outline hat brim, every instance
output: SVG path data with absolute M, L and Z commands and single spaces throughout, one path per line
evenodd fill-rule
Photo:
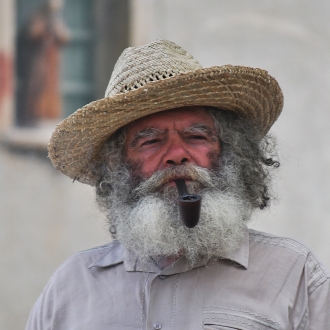
M 277 81 L 264 70 L 240 66 L 228 65 L 195 70 L 162 80 L 147 83 L 135 90 L 98 100 L 90 103 L 78 110 L 59 124 L 52 135 L 48 148 L 49 155 L 54 167 L 73 179 L 94 186 L 99 178 L 94 177 L 92 170 L 92 164 L 103 145 L 116 130 L 137 119 L 161 111 L 186 106 L 209 106 L 232 111 L 248 119 L 259 129 L 261 136 L 265 135 L 281 113 L 283 106 L 283 96 Z

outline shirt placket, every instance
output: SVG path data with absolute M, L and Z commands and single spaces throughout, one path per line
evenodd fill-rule
M 148 284 L 147 284 L 145 292 L 145 329 L 150 330 L 157 330 L 176 329 L 176 308 L 177 290 L 180 274 L 168 275 L 160 273 L 156 275 L 154 274 L 149 276 Z

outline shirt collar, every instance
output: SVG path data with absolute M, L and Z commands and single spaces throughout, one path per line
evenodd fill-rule
M 224 259 L 230 260 L 237 264 L 241 265 L 242 266 L 246 269 L 248 268 L 249 260 L 249 230 L 246 226 L 245 230 L 244 235 L 238 248 L 232 253 L 227 256 L 224 257 Z
M 97 267 L 107 267 L 115 265 L 123 262 L 124 260 L 124 247 L 117 241 L 113 241 L 115 242 L 110 243 L 104 251 L 101 257 L 100 257 L 91 263 L 88 268 Z
M 117 241 L 115 241 L 109 245 L 102 256 L 92 263 L 88 268 L 97 267 L 109 267 L 124 262 L 126 271 L 139 271 L 155 273 L 159 273 L 160 271 L 159 267 L 155 264 L 144 265 L 140 263 L 138 257 L 126 249 Z M 244 235 L 238 249 L 232 253 L 220 259 L 229 260 L 247 269 L 248 268 L 249 254 L 249 230 L 246 228 Z M 207 261 L 207 258 L 202 258 L 193 266 L 189 265 L 185 257 L 182 257 L 168 267 L 162 270 L 162 274 L 170 275 L 171 274 L 184 272 L 199 267 L 206 265 Z

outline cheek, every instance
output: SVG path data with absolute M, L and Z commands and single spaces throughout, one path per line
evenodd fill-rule
M 166 151 L 162 148 L 153 148 L 151 149 L 143 152 L 137 153 L 132 152 L 128 155 L 127 159 L 129 163 L 134 164 L 139 164 L 139 167 L 134 167 L 140 171 L 140 175 L 146 178 L 147 177 L 151 176 L 155 171 L 160 170 L 162 166 L 161 166 L 163 158 L 166 153 Z
M 214 146 L 214 148 L 207 148 L 200 150 L 196 151 L 195 156 L 196 154 L 196 158 L 195 158 L 197 165 L 207 168 L 212 168 L 217 164 L 219 163 L 220 150 L 220 146 Z
M 209 164 L 210 164 L 209 169 L 218 170 L 219 170 L 220 158 L 220 152 L 218 151 L 212 151 L 208 154 Z
M 147 161 L 141 164 L 140 170 L 141 175 L 147 178 L 151 176 L 155 171 L 152 165 L 153 164 L 149 164 L 151 163 Z
M 140 157 L 135 158 L 137 159 L 133 158 L 134 159 L 126 158 L 125 162 L 128 170 L 131 175 L 133 179 L 138 179 L 138 180 L 147 178 L 151 176 L 157 169 L 156 162 L 147 157 L 148 158 Z

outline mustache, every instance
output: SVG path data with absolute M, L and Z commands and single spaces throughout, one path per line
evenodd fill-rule
M 214 176 L 212 171 L 208 169 L 189 163 L 185 165 L 178 165 L 161 170 L 157 171 L 148 178 L 144 179 L 141 179 L 140 183 L 133 189 L 132 193 L 139 196 L 148 194 L 160 190 L 167 184 L 177 179 L 182 179 L 198 183 L 201 187 L 206 188 L 210 188 L 214 187 Z

